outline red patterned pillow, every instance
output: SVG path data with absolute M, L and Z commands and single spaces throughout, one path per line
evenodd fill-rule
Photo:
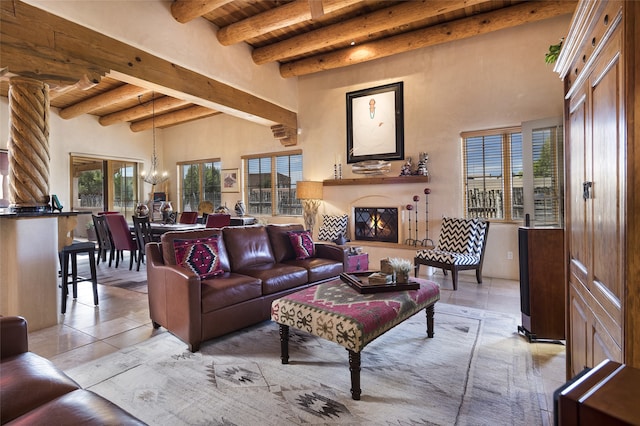
M 194 272 L 199 275 L 201 279 L 211 278 L 224 273 L 220 265 L 219 256 L 218 235 L 206 238 L 190 239 L 175 239 L 173 242 L 176 260 L 176 264 Z
M 288 234 L 292 245 L 296 254 L 296 259 L 305 259 L 314 256 L 314 252 L 315 248 L 311 233 L 308 231 L 289 231 Z

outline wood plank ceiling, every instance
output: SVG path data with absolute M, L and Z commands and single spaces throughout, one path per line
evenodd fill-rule
M 256 64 L 279 62 L 281 75 L 288 78 L 346 66 L 436 44 L 460 39 L 573 12 L 577 3 L 572 1 L 474 0 L 419 0 L 401 1 L 355 0 L 174 0 L 171 9 L 172 17 L 186 26 L 194 19 L 206 19 L 218 28 L 215 41 L 225 46 L 237 43 L 248 43 L 252 48 L 252 58 Z M 51 91 L 51 106 L 59 109 L 59 115 L 67 120 L 82 114 L 93 114 L 105 126 L 129 121 L 131 131 L 142 131 L 152 127 L 163 128 L 217 114 L 217 111 L 108 77 L 104 77 L 96 84 L 88 83 L 56 88 Z M 7 96 L 8 84 L 6 80 L 0 82 L 0 95 Z M 369 54 L 364 55 L 360 53 L 364 47 Z

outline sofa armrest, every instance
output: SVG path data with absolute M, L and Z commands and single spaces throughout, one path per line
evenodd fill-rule
M 177 265 L 168 265 L 164 263 L 161 243 L 148 243 L 146 247 L 147 281 L 150 317 L 154 324 L 163 326 L 189 344 L 192 351 L 197 350 L 201 337 L 201 323 L 202 287 L 200 277 L 192 271 Z
M 348 250 L 344 247 L 332 244 L 319 243 L 315 243 L 315 257 L 320 258 L 331 259 L 342 263 L 345 269 L 345 271 L 348 264 Z
M 28 335 L 27 322 L 23 317 L 15 316 L 9 316 L 5 317 L 0 317 L 0 360 L 16 355 L 27 352 L 28 350 Z

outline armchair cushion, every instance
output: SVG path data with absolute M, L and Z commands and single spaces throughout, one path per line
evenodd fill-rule
M 218 235 L 206 238 L 190 239 L 177 239 L 173 241 L 176 259 L 176 263 L 181 266 L 196 273 L 203 279 L 214 277 L 224 272 L 220 265 L 220 261 L 218 241 Z
M 294 250 L 296 254 L 296 259 L 301 260 L 309 258 L 314 256 L 315 252 L 315 248 L 313 240 L 310 231 L 290 231 L 288 235 Z
M 479 263 L 480 257 L 475 255 L 444 251 L 435 249 L 433 250 L 419 250 L 416 255 L 417 258 L 428 261 L 437 262 L 455 265 L 473 265 Z
M 340 215 L 330 215 L 324 214 L 322 217 L 322 223 L 319 229 L 318 240 L 325 241 L 334 241 L 341 235 L 347 237 L 348 214 Z
M 476 237 L 479 223 L 477 219 L 449 218 L 445 217 L 443 220 L 437 249 L 443 251 L 473 254 L 476 246 Z

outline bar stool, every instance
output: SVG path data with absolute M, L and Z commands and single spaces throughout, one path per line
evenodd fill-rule
M 76 241 L 69 245 L 63 247 L 59 254 L 61 269 L 61 276 L 62 280 L 61 285 L 62 289 L 61 308 L 61 313 L 65 315 L 66 309 L 66 301 L 68 294 L 68 285 L 72 283 L 73 299 L 77 299 L 77 283 L 79 282 L 77 272 L 77 254 L 82 253 L 88 253 L 91 275 L 91 279 L 83 279 L 79 281 L 92 281 L 94 298 L 94 304 L 98 306 L 97 278 L 95 260 L 95 243 L 91 242 L 84 242 Z M 68 270 L 69 260 L 71 260 L 71 270 L 72 282 L 67 281 L 69 275 Z

